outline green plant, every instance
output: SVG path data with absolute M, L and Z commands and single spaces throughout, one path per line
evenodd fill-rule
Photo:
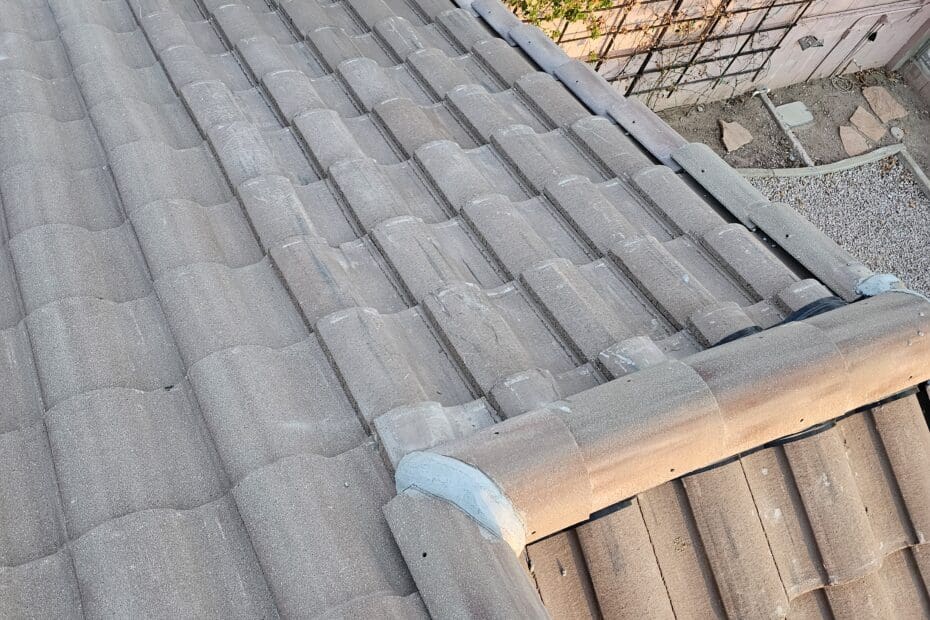
M 523 21 L 538 25 L 554 27 L 559 26 L 558 22 L 567 22 L 568 24 L 583 23 L 586 28 L 590 38 L 596 39 L 603 35 L 604 18 L 596 13 L 614 6 L 612 0 L 504 0 Z M 561 33 L 557 30 L 551 30 L 546 33 L 554 39 Z

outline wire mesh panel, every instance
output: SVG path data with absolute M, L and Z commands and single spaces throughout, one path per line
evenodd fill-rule
M 585 19 L 573 21 L 563 20 L 547 25 L 550 33 L 571 56 L 591 62 L 597 71 L 627 95 L 637 95 L 651 105 L 661 98 L 714 99 L 739 93 L 740 85 L 758 79 L 768 67 L 773 54 L 807 11 L 814 0 L 631 0 L 589 13 Z

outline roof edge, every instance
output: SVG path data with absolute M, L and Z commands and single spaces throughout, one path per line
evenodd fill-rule
M 683 170 L 737 220 L 751 230 L 760 230 L 843 299 L 850 302 L 858 297 L 856 283 L 872 275 L 871 270 L 791 207 L 768 200 L 707 145 L 689 142 L 638 99 L 625 97 L 586 63 L 571 58 L 538 27 L 523 23 L 501 0 L 453 0 L 455 4 L 480 18 L 507 43 L 520 49 L 544 71 L 554 77 L 593 113 L 606 117 L 618 125 L 636 142 L 662 164 L 677 172 Z

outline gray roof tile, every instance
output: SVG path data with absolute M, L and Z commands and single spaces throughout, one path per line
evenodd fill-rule
M 579 63 L 569 62 L 535 30 L 520 23 L 497 2 L 432 0 L 252 1 L 0 2 L 0 190 L 5 227 L 0 227 L 0 457 L 8 474 L 0 483 L 0 614 L 42 616 L 422 616 L 452 601 L 470 604 L 461 583 L 443 583 L 448 599 L 420 598 L 381 513 L 393 486 L 370 437 L 378 437 L 387 462 L 647 367 L 693 353 L 746 326 L 772 327 L 789 313 L 832 292 L 724 216 L 754 206 L 702 173 L 675 173 L 702 155 L 638 102 L 623 99 Z M 552 613 L 758 615 L 772 610 L 845 614 L 868 605 L 887 616 L 915 609 L 914 584 L 930 573 L 918 544 L 926 537 L 928 436 L 914 398 L 846 418 L 833 428 L 651 490 L 584 525 L 528 548 L 537 588 Z M 471 526 L 440 532 L 392 516 L 416 579 L 434 580 L 437 557 L 420 557 L 422 540 L 458 549 Z M 859 268 L 829 274 L 805 245 L 812 236 L 782 209 L 756 209 L 760 228 L 793 232 L 787 248 L 829 285 L 843 289 Z M 481 543 L 464 556 L 472 582 L 501 586 Z M 485 13 L 510 45 L 468 7 Z
M 367 57 L 377 62 L 383 66 L 390 66 L 395 64 L 387 53 L 371 34 L 357 35 L 353 36 L 342 30 L 333 27 L 325 26 L 315 28 L 306 34 L 308 42 L 324 61 L 330 70 L 334 70 L 343 60 L 359 57 Z
M 279 348 L 293 344 L 307 336 L 305 324 L 290 302 L 287 293 L 269 262 L 264 260 L 253 265 L 233 269 L 217 263 L 200 263 L 175 269 L 156 282 L 157 291 L 185 362 L 189 366 L 210 354 L 239 345 L 255 345 Z
M 312 323 L 330 313 L 354 306 L 366 306 L 374 308 L 381 312 L 395 312 L 405 309 L 406 305 L 387 274 L 387 268 L 379 259 L 377 251 L 368 239 L 345 243 L 338 248 L 331 247 L 317 237 L 303 236 L 292 238 L 271 249 L 270 253 L 288 288 L 298 303 L 306 320 Z
M 145 263 L 130 226 L 124 225 L 99 231 L 89 231 L 83 228 L 64 224 L 50 224 L 32 228 L 18 235 L 9 243 L 20 284 L 22 298 L 28 313 L 44 305 L 71 297 L 89 297 L 116 302 L 129 301 L 147 296 L 152 290 Z
M 526 197 L 525 191 L 505 166 L 501 158 L 486 146 L 467 151 L 462 150 L 457 144 L 447 141 L 442 141 L 425 145 L 416 151 L 415 158 L 424 169 L 447 203 L 457 210 L 462 209 L 469 200 L 490 193 L 499 193 L 513 200 L 520 200 Z
M 419 218 L 404 216 L 387 220 L 374 229 L 372 237 L 393 269 L 398 273 L 412 299 L 421 300 L 429 293 L 451 282 L 472 282 L 484 288 L 492 288 L 503 283 L 502 279 L 493 262 L 482 253 L 478 245 L 470 236 L 461 219 L 456 218 L 437 224 L 428 224 Z
M 163 200 L 150 203 L 134 211 L 131 216 L 131 222 L 152 277 L 158 279 L 175 268 L 202 262 L 211 262 L 223 264 L 233 268 L 242 267 L 253 264 L 262 258 L 262 252 L 252 233 L 248 221 L 236 201 L 206 207 L 184 200 Z
M 707 202 L 684 181 L 681 176 L 674 173 L 666 166 L 653 166 L 641 170 L 631 177 L 631 183 L 649 203 L 653 204 L 663 218 L 681 234 L 701 234 L 724 223 L 723 218 L 714 211 Z
M 580 176 L 570 176 L 546 185 L 545 193 L 558 211 L 581 235 L 587 243 L 604 254 L 616 243 L 637 236 L 639 229 L 626 218 L 625 211 L 618 204 L 633 202 L 633 208 L 637 207 L 631 194 L 621 185 L 616 185 L 620 195 L 616 201 L 609 193 L 610 188 L 605 185 L 595 184 L 588 178 Z
M 464 84 L 455 87 L 446 93 L 450 106 L 466 123 L 469 130 L 486 142 L 490 140 L 493 134 L 513 125 L 521 124 L 530 126 L 536 131 L 541 132 L 547 129 L 520 101 L 512 90 L 491 94 L 483 87 L 473 84 Z
M 31 562 L 10 567 L 0 565 L 0 599 L 3 603 L 3 614 L 11 618 L 42 617 L 80 620 L 83 616 L 81 598 L 69 551 L 65 549 L 54 554 L 42 557 Z
M 211 355 L 194 365 L 189 374 L 196 390 L 202 411 L 230 477 L 237 481 L 249 473 L 286 456 L 302 453 L 336 456 L 362 443 L 366 435 L 318 341 L 312 338 L 282 349 L 253 346 L 240 346 Z
M 442 99 L 454 87 L 476 81 L 490 90 L 496 90 L 497 82 L 488 75 L 481 72 L 477 67 L 467 66 L 464 60 L 450 57 L 436 49 L 423 49 L 409 55 L 407 61 L 408 70 L 427 86 L 436 99 Z
M 388 620 L 403 620 L 424 619 L 430 617 L 419 595 L 415 593 L 403 597 L 395 595 L 376 594 L 366 597 L 361 597 L 330 610 L 320 616 L 321 619 L 330 620 L 342 619 L 347 620 L 360 617 L 376 617 Z
M 555 373 L 567 371 L 575 364 L 555 335 L 550 332 L 525 297 L 515 288 L 509 285 L 490 291 L 484 291 L 472 284 L 459 283 L 447 286 L 424 298 L 423 307 L 477 387 L 486 392 L 496 383 L 510 375 L 532 368 L 543 368 Z
M 119 62 L 132 68 L 151 66 L 155 59 L 142 32 L 135 29 L 124 32 L 116 32 L 104 25 L 93 23 L 78 23 L 71 25 L 60 23 L 62 42 L 66 49 L 70 65 L 75 68 L 91 63 L 106 62 Z
M 11 237 L 29 228 L 43 224 L 54 223 L 72 224 L 90 230 L 100 230 L 117 226 L 123 221 L 111 176 L 102 168 L 92 168 L 74 172 L 50 165 L 38 163 L 21 165 L 0 171 L 0 189 L 3 193 L 3 204 L 8 232 Z
M 370 59 L 362 57 L 344 61 L 339 64 L 337 72 L 346 83 L 353 96 L 360 102 L 363 109 L 370 111 L 377 104 L 407 94 L 398 83 L 398 69 L 385 69 Z M 422 99 L 417 100 L 417 103 L 424 104 L 432 102 L 421 91 L 420 95 Z
M 555 259 L 538 264 L 521 275 L 521 279 L 532 293 L 552 315 L 555 324 L 560 325 L 577 350 L 585 359 L 595 360 L 599 352 L 612 345 L 636 334 L 629 324 L 637 312 L 629 308 L 630 302 L 616 294 L 616 289 L 604 284 L 600 278 L 589 280 L 586 271 L 592 275 L 609 270 L 603 262 L 601 269 L 582 270 L 566 259 Z
M 21 319 L 23 315 L 20 296 L 18 290 L 14 264 L 10 255 L 5 247 L 0 249 L 0 330 L 15 326 Z
M 118 62 L 94 62 L 75 69 L 74 76 L 81 89 L 86 104 L 89 108 L 110 98 L 131 98 L 153 105 L 170 102 L 173 96 L 171 86 L 162 70 L 156 65 L 135 70 Z
M 0 434 L 24 428 L 40 421 L 44 411 L 38 378 L 32 356 L 32 350 L 24 322 L 20 322 L 0 331 L 0 396 L 4 405 L 0 410 Z
M 598 182 L 604 179 L 603 175 L 572 143 L 560 130 L 540 135 L 527 126 L 517 125 L 504 130 L 495 135 L 494 142 L 508 160 L 531 186 L 539 192 L 552 180 L 576 174 Z
M 277 617 L 273 601 L 262 576 L 262 572 L 239 516 L 229 499 L 222 499 L 191 510 L 160 509 L 137 512 L 106 523 L 90 531 L 72 544 L 72 552 L 85 614 L 94 617 L 123 617 L 135 615 L 158 617 L 185 615 L 234 618 Z
M 53 39 L 59 34 L 55 22 L 47 5 L 43 4 L 4 3 L 0 8 L 0 20 L 4 25 L 4 32 L 19 33 L 29 36 L 34 41 Z
M 519 202 L 512 202 L 506 196 L 491 194 L 471 201 L 464 206 L 463 215 L 476 230 L 481 239 L 512 277 L 540 262 L 551 258 L 564 257 L 579 263 L 587 262 L 588 257 L 585 250 L 552 212 L 545 201 L 535 198 Z
M 385 167 L 370 159 L 352 159 L 335 164 L 329 169 L 333 184 L 363 231 L 371 231 L 379 224 L 396 216 L 413 215 L 429 222 L 440 222 L 449 218 L 447 213 L 417 173 L 416 169 L 409 162 Z
M 164 50 L 159 56 L 171 77 L 171 81 L 180 88 L 195 81 L 221 79 L 234 91 L 245 90 L 251 86 L 247 77 L 239 70 L 236 58 L 230 53 L 208 56 L 200 48 L 193 45 L 181 45 Z
M 280 8 L 300 33 L 305 35 L 323 25 L 336 27 L 349 31 L 359 32 L 359 24 L 353 19 L 348 6 L 342 3 L 335 3 L 328 5 L 322 5 L 318 3 L 308 3 L 297 0 L 283 0 Z
M 471 396 L 458 372 L 433 335 L 418 308 L 391 315 L 382 315 L 373 309 L 354 308 L 333 314 L 321 320 L 316 327 L 322 341 L 332 357 L 353 400 L 364 418 L 370 420 L 397 406 L 428 400 L 437 401 L 445 405 L 455 405 L 471 400 Z
M 330 459 L 307 455 L 287 457 L 248 476 L 235 487 L 234 494 L 279 608 L 315 615 L 361 596 L 378 593 L 405 595 L 413 591 L 414 587 L 382 514 L 381 507 L 390 497 L 393 485 L 380 459 L 370 446 L 363 446 Z
M 43 79 L 27 71 L 10 69 L 0 73 L 0 88 L 8 92 L 19 92 L 22 96 L 0 99 L 0 116 L 21 112 L 35 111 L 61 122 L 77 120 L 84 115 L 81 100 L 76 95 L 72 76 L 56 79 Z
M 425 107 L 416 105 L 408 99 L 395 98 L 376 105 L 374 109 L 374 115 L 380 123 L 384 125 L 404 154 L 409 158 L 419 147 L 434 141 L 445 140 L 453 140 L 464 148 L 470 148 L 476 145 L 445 107 L 439 105 Z
M 395 408 L 375 419 L 373 424 L 377 431 L 382 450 L 392 466 L 396 467 L 400 460 L 408 453 L 415 450 L 424 450 L 470 434 L 481 428 L 494 424 L 496 420 L 492 409 L 483 398 L 461 405 L 444 407 L 437 402 L 431 401 Z
M 6 70 L 17 69 L 26 71 L 46 79 L 54 79 L 68 76 L 72 71 L 60 42 L 55 38 L 48 40 L 36 40 L 29 34 L 13 31 L 4 33 L 0 54 L 4 58 L 0 63 L 0 70 Z
M 442 35 L 440 31 L 432 24 L 424 26 L 415 26 L 402 17 L 393 16 L 382 19 L 372 26 L 372 30 L 393 54 L 399 59 L 403 60 L 412 53 L 421 49 L 436 48 L 450 55 L 455 55 L 456 50 Z
M 32 111 L 11 114 L 0 117 L 0 139 L 4 144 L 4 148 L 0 154 L 0 169 L 5 170 L 21 164 L 51 164 L 78 170 L 102 166 L 104 160 L 95 137 L 93 125 L 88 119 L 60 122 L 49 122 L 48 118 Z
M 545 118 L 550 127 L 564 127 L 573 125 L 576 121 L 590 117 L 590 112 L 559 83 L 546 73 L 538 72 L 527 74 L 515 82 L 514 88 L 525 100 L 529 101 L 540 115 Z
M 146 392 L 122 388 L 103 389 L 71 398 L 52 408 L 45 417 L 69 534 L 75 538 L 106 521 L 131 513 L 153 508 L 170 507 L 177 509 L 193 508 L 219 498 L 227 488 L 226 478 L 196 404 L 196 400 L 184 381 L 174 387 Z
M 177 384 L 183 376 L 182 365 L 164 315 L 155 294 L 146 297 L 121 303 L 86 297 L 71 298 L 45 305 L 31 313 L 27 320 L 46 406 L 50 407 L 69 397 L 93 390 L 109 387 L 123 387 L 144 390 L 151 390 Z
M 684 327 L 688 319 L 693 312 L 716 301 L 712 295 L 699 280 L 692 275 L 661 243 L 651 236 L 645 236 L 630 239 L 617 244 L 611 250 L 619 259 L 625 272 L 662 312 L 671 321 L 679 327 Z
M 0 465 L 4 474 L 0 479 L 0 566 L 13 566 L 30 562 L 55 552 L 67 538 L 64 530 L 61 509 L 56 488 L 54 468 L 44 427 L 42 423 L 0 434 Z
M 184 150 L 175 150 L 161 142 L 138 141 L 114 148 L 111 157 L 111 166 L 125 206 L 129 212 L 156 200 L 175 199 L 187 199 L 207 207 L 231 200 L 229 191 L 222 182 L 215 164 L 203 146 Z
M 111 99 L 102 102 L 92 108 L 90 113 L 101 141 L 110 148 L 131 142 L 149 139 L 161 140 L 176 149 L 182 149 L 195 147 L 201 144 L 202 140 L 188 114 L 180 103 L 163 104 L 156 107 L 141 101 L 130 99 Z

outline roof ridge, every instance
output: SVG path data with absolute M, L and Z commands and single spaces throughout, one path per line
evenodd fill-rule
M 476 468 L 495 482 L 525 524 L 528 543 L 587 519 L 593 512 L 682 475 L 832 419 L 930 379 L 930 303 L 914 296 L 881 295 L 807 319 L 779 326 L 677 361 L 666 362 L 577 394 L 553 405 L 502 423 L 433 450 L 435 454 L 454 458 Z M 409 470 L 412 460 L 407 456 L 397 467 L 398 492 L 420 485 L 419 480 L 436 472 Z M 482 522 L 488 518 L 456 502 L 455 496 L 443 496 Z M 799 411 L 800 418 L 786 416 L 787 411 Z M 436 484 L 424 482 L 435 496 Z M 550 451 L 538 448 L 553 443 Z

